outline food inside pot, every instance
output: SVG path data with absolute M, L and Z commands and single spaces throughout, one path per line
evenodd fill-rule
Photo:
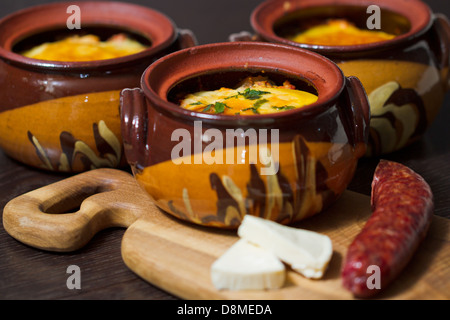
M 30 58 L 55 61 L 89 61 L 111 59 L 125 56 L 141 52 L 148 47 L 122 33 L 118 33 L 103 41 L 97 36 L 92 34 L 82 35 L 75 35 L 53 42 L 45 42 L 21 53 L 23 55 Z
M 318 97 L 311 93 L 297 89 L 289 80 L 285 80 L 281 85 L 277 85 L 266 77 L 258 76 L 250 76 L 244 80 L 235 88 L 222 87 L 217 90 L 200 91 L 186 95 L 184 99 L 179 103 L 181 107 L 188 110 L 213 114 L 236 115 L 252 115 L 276 113 L 299 108 L 313 103 L 317 101 Z
M 290 40 L 301 43 L 316 45 L 341 46 L 344 45 L 357 45 L 377 42 L 389 40 L 395 38 L 395 35 L 380 31 L 359 28 L 345 19 L 328 19 L 325 23 L 314 26 L 293 36 Z

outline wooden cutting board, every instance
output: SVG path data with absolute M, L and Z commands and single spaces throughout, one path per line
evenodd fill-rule
M 286 283 L 281 289 L 261 291 L 240 291 L 216 290 L 210 279 L 210 265 L 237 240 L 236 232 L 202 227 L 181 221 L 160 211 L 140 188 L 130 174 L 115 169 L 99 169 L 77 175 L 20 196 L 10 201 L 4 208 L 3 219 L 5 230 L 16 239 L 37 248 L 53 251 L 73 251 L 83 246 L 100 230 L 114 226 L 121 226 L 127 229 L 123 237 L 121 251 L 124 262 L 133 271 L 145 280 L 182 299 L 285 300 L 304 299 L 353 299 L 352 295 L 341 286 L 340 270 L 347 248 L 371 214 L 369 197 L 347 190 L 337 203 L 322 213 L 294 226 L 326 234 L 331 238 L 334 249 L 332 259 L 323 279 L 317 280 L 307 279 L 288 269 Z M 389 288 L 378 295 L 376 299 L 450 299 L 450 220 L 435 216 L 428 234 L 408 266 L 401 275 Z

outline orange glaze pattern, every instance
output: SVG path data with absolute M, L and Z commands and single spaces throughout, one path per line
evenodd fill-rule
M 79 172 L 101 167 L 118 167 L 124 164 L 122 144 L 120 133 L 119 100 L 120 91 L 115 90 L 106 92 L 90 93 L 49 100 L 10 110 L 0 113 L 0 146 L 9 156 L 34 167 L 51 171 L 72 172 Z
M 261 147 L 245 147 L 246 153 L 236 147 L 232 150 L 236 155 L 244 154 L 248 156 L 240 164 L 194 164 L 194 155 L 176 163 L 170 160 L 138 170 L 134 169 L 137 181 L 163 210 L 179 218 L 197 224 L 215 227 L 234 229 L 239 225 L 245 214 L 250 214 L 287 224 L 301 220 L 319 213 L 335 200 L 345 189 L 356 168 L 358 148 L 365 149 L 363 143 L 353 148 L 349 144 L 315 143 L 307 141 L 298 135 L 292 143 L 282 143 L 277 146 L 279 156 L 271 155 L 270 163 L 278 162 L 280 168 L 270 174 L 262 174 L 261 168 L 268 168 L 267 161 L 251 159 L 252 149 Z M 213 158 L 225 163 L 226 151 L 217 149 Z M 202 154 L 204 159 L 210 155 Z M 205 199 L 216 199 L 213 201 L 205 201 Z M 274 147 L 268 144 L 268 150 Z
M 389 153 L 400 149 L 412 143 L 420 138 L 436 117 L 443 102 L 445 91 L 443 87 L 440 73 L 438 69 L 429 65 L 406 61 L 374 60 L 363 59 L 359 60 L 337 63 L 346 76 L 357 76 L 363 84 L 368 95 L 371 111 L 370 136 L 366 155 L 373 156 Z

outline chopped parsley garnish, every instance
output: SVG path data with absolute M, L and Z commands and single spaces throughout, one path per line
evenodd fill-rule
M 258 90 L 250 89 L 251 88 L 246 88 L 243 93 L 239 93 L 239 94 L 244 96 L 245 99 L 251 100 L 255 100 L 260 99 L 263 94 L 269 94 L 270 92 Z
M 212 109 L 210 108 L 214 108 L 214 113 L 217 114 L 223 113 L 225 110 L 225 108 L 231 109 L 231 107 L 230 107 L 224 103 L 220 102 L 215 102 L 214 104 L 210 104 L 206 105 L 204 109 L 200 112 L 208 112 Z M 195 103 L 195 105 L 199 105 L 204 103 Z
M 215 112 L 216 114 L 223 113 L 225 109 L 225 107 L 226 107 L 230 108 L 225 104 L 221 102 L 216 102 L 214 106 L 215 110 Z
M 232 109 L 224 103 L 220 102 L 215 102 L 215 104 L 210 104 L 205 107 L 202 111 L 202 112 L 206 112 L 210 111 L 211 107 L 214 107 L 214 112 L 217 114 L 223 113 L 225 109 L 225 108 Z
M 242 110 L 242 111 L 246 111 L 250 110 L 255 114 L 259 114 L 258 108 L 265 103 L 269 101 L 266 99 L 259 99 L 261 100 L 257 100 L 253 105 L 253 107 L 247 108 Z
M 251 108 L 242 109 L 242 111 L 246 111 L 250 110 L 255 114 L 259 114 L 259 113 L 258 109 L 254 107 L 249 107 Z
M 251 100 L 256 100 L 260 99 L 262 95 L 266 94 L 270 94 L 272 92 L 258 90 L 247 88 L 242 92 L 238 92 L 238 94 L 231 96 L 225 98 L 225 100 L 236 98 L 236 100 L 239 96 L 243 96 L 245 100 L 246 99 Z
M 197 102 L 189 104 L 192 105 L 200 105 L 205 104 L 200 101 Z
M 266 99 L 259 99 L 261 100 L 257 100 L 254 104 L 253 106 L 256 108 L 258 108 L 263 104 L 269 101 Z
M 213 105 L 211 104 L 207 105 L 202 111 L 203 112 L 208 112 Z
M 280 110 L 288 110 L 295 109 L 295 107 L 293 106 L 281 106 L 283 107 L 272 106 L 273 109 Z
M 226 100 L 234 98 L 238 98 L 239 96 L 239 94 L 236 94 L 236 95 L 225 97 L 224 100 Z

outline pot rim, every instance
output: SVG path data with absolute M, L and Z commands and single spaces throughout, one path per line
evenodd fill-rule
M 108 69 L 120 67 L 128 63 L 149 58 L 165 49 L 175 42 L 177 35 L 177 29 L 175 23 L 164 14 L 154 9 L 136 4 L 117 1 L 78 1 L 74 2 L 57 2 L 33 6 L 16 11 L 0 19 L 0 30 L 19 20 L 28 22 L 40 12 L 62 8 L 66 8 L 71 5 L 80 6 L 82 23 L 90 27 L 93 26 L 122 28 L 147 38 L 151 43 L 150 47 L 138 53 L 111 59 L 88 61 L 60 61 L 33 59 L 12 51 L 12 47 L 18 42 L 31 36 L 53 29 L 61 29 L 66 27 L 66 20 L 69 15 L 55 18 L 50 21 L 42 19 L 23 30 L 17 28 L 12 36 L 8 35 L 3 40 L 0 36 L 0 58 L 14 64 L 20 65 L 21 67 L 37 69 L 47 71 L 75 71 Z M 149 23 L 143 19 L 139 20 L 136 15 L 131 16 L 130 11 L 138 12 L 143 18 L 144 14 L 148 19 L 157 19 L 158 23 Z M 87 17 L 82 11 L 97 5 L 95 13 Z M 99 16 L 100 8 L 104 8 L 104 16 Z M 36 28 L 40 29 L 36 33 Z
M 251 25 L 255 32 L 266 40 L 274 42 L 292 45 L 298 47 L 307 49 L 326 54 L 329 53 L 342 53 L 361 52 L 373 50 L 388 49 L 405 43 L 413 40 L 423 35 L 432 26 L 432 12 L 429 6 L 425 3 L 419 0 L 379 0 L 375 1 L 371 0 L 342 0 L 338 3 L 333 0 L 317 0 L 311 1 L 312 5 L 308 1 L 290 0 L 266 0 L 257 6 L 252 12 L 250 18 Z M 333 6 L 352 5 L 362 7 L 367 7 L 371 5 L 378 5 L 380 8 L 388 10 L 404 17 L 410 22 L 411 26 L 409 31 L 392 39 L 373 43 L 354 45 L 328 46 L 326 45 L 315 45 L 296 42 L 279 36 L 274 32 L 273 27 L 276 22 L 286 14 L 295 12 L 304 9 L 325 6 Z M 414 15 L 419 11 L 423 16 Z M 404 8 L 404 1 L 406 1 L 408 6 Z
M 141 88 L 145 95 L 159 111 L 168 113 L 172 116 L 192 121 L 199 120 L 220 125 L 247 125 L 259 123 L 273 123 L 277 121 L 290 120 L 294 117 L 311 115 L 326 110 L 341 94 L 345 86 L 345 77 L 342 71 L 334 62 L 327 58 L 311 51 L 282 44 L 250 41 L 228 42 L 204 44 L 174 52 L 159 59 L 153 63 L 146 69 L 141 78 Z M 232 115 L 210 114 L 187 110 L 174 103 L 168 101 L 167 96 L 170 90 L 185 80 L 209 73 L 217 73 L 223 71 L 251 71 L 256 69 L 277 72 L 293 75 L 313 86 L 318 94 L 318 99 L 315 103 L 296 109 L 275 113 L 259 115 Z M 280 54 L 287 53 L 300 56 L 307 61 L 319 63 L 322 69 L 326 69 L 328 73 L 318 74 L 314 72 L 299 74 L 274 66 L 270 67 L 268 62 L 276 62 L 276 57 L 271 61 L 265 61 L 260 57 L 255 57 L 252 62 L 250 54 L 262 53 L 266 50 L 271 53 L 278 51 Z M 188 59 L 195 59 L 196 55 L 202 57 L 209 56 L 214 62 L 205 62 L 205 59 L 199 60 L 194 64 L 190 64 Z M 233 57 L 225 59 L 226 51 L 239 53 Z M 173 63 L 186 68 L 181 72 L 177 72 L 177 67 L 173 67 Z M 322 83 L 326 77 L 333 79 L 327 86 Z M 166 76 L 165 80 L 157 76 Z M 189 71 L 188 66 L 193 66 Z M 152 84 L 156 84 L 156 90 Z

